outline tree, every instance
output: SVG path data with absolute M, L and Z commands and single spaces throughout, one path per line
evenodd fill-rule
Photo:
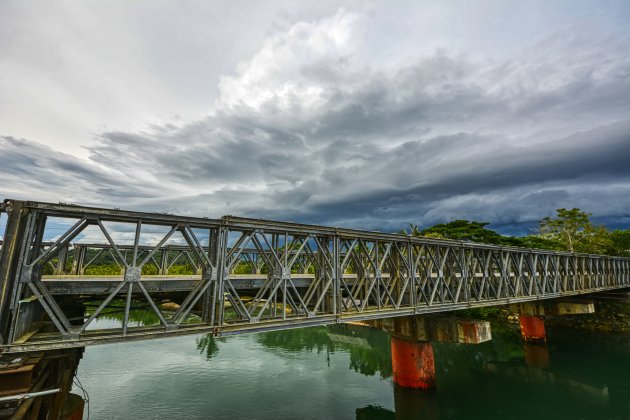
M 626 256 L 630 256 L 630 230 L 615 230 L 610 233 L 611 246 L 608 252 L 611 255 Z
M 418 225 L 415 225 L 410 223 L 409 226 L 409 231 L 405 230 L 407 229 L 402 229 L 398 232 L 401 234 L 408 235 L 416 237 L 421 236 L 420 231 Z
M 610 232 L 603 226 L 594 225 L 590 220 L 591 214 L 582 211 L 578 208 L 569 209 L 562 208 L 555 210 L 557 214 L 555 218 L 546 217 L 539 222 L 539 234 L 520 237 L 504 236 L 492 230 L 485 228 L 489 223 L 464 220 L 457 220 L 447 223 L 439 224 L 420 230 L 417 225 L 409 224 L 409 233 L 404 229 L 399 233 L 432 238 L 460 240 L 499 245 L 552 250 L 626 256 L 630 256 L 630 230 L 617 230 Z
M 553 239 L 546 239 L 539 236 L 531 235 L 521 237 L 513 237 L 513 245 L 518 247 L 538 249 L 557 250 L 564 250 L 566 249 L 563 244 Z
M 577 208 L 569 210 L 561 208 L 556 210 L 557 214 L 556 218 L 545 217 L 540 221 L 539 230 L 539 236 L 544 239 L 555 241 L 561 244 L 567 250 L 571 252 L 600 253 L 604 253 L 609 250 L 612 244 L 609 233 L 605 227 L 593 225 L 590 220 L 591 214 L 584 212 Z
M 485 222 L 476 222 L 465 220 L 456 220 L 451 222 L 443 224 L 438 224 L 421 231 L 422 236 L 442 238 L 458 240 L 465 240 L 482 243 L 495 244 L 499 245 L 506 244 L 506 238 L 496 232 L 484 227 L 489 224 Z

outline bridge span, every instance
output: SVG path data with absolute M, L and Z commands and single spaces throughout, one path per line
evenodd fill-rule
M 145 339 L 206 332 L 221 335 L 435 313 L 470 308 L 563 298 L 630 287 L 630 259 L 626 258 L 496 246 L 466 242 L 413 237 L 403 235 L 226 216 L 212 219 L 6 199 L 0 209 L 7 222 L 0 257 L 0 351 L 6 353 L 79 347 L 101 343 Z M 134 323 L 129 315 L 140 305 L 152 309 L 156 322 Z M 99 276 L 88 272 L 100 266 L 115 270 Z M 105 326 L 97 321 L 103 317 L 110 319 Z

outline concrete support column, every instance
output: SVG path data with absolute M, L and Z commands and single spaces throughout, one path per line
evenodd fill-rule
M 475 344 L 491 340 L 490 322 L 485 321 L 467 320 L 452 318 L 442 318 L 411 316 L 402 317 L 381 319 L 368 321 L 364 324 L 384 331 L 391 335 L 391 346 L 393 381 L 401 387 L 413 389 L 430 389 L 435 388 L 435 369 L 433 351 L 431 341 L 469 344 Z
M 521 331 L 521 334 L 524 340 L 529 343 L 546 343 L 546 333 L 543 318 L 538 316 L 530 315 L 519 314 L 519 319 Z
M 435 368 L 433 351 L 431 342 L 421 342 L 391 337 L 391 346 L 393 379 L 395 383 L 405 388 L 424 389 L 431 389 L 435 388 Z

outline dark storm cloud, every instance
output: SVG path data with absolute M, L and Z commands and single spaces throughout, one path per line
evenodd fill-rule
M 574 190 L 582 185 L 596 184 L 600 197 L 608 191 L 609 195 L 602 201 L 589 202 L 583 198 L 593 193 L 583 192 L 582 201 L 599 214 L 606 214 L 620 211 L 611 203 L 626 203 L 630 202 L 617 187 L 611 190 L 610 185 L 621 183 L 627 187 L 630 180 L 630 121 L 594 129 L 552 142 L 514 147 L 498 144 L 493 147 L 488 139 L 461 135 L 446 139 L 437 138 L 424 143 L 417 142 L 405 144 L 365 164 L 365 168 L 388 167 L 378 172 L 396 179 L 390 183 L 396 188 L 363 191 L 358 197 L 347 199 L 340 197 L 336 201 L 311 208 L 305 216 L 322 223 L 328 218 L 340 220 L 353 215 L 376 221 L 385 220 L 394 226 L 402 220 L 424 220 L 426 224 L 444 220 L 445 203 L 458 197 L 462 200 L 460 208 L 448 209 L 450 217 L 479 217 L 495 222 L 509 223 L 539 219 L 545 211 L 575 203 L 575 198 L 556 185 L 570 186 Z M 471 151 L 470 157 L 473 161 L 455 161 L 437 177 L 431 175 L 433 169 L 442 170 L 441 165 L 431 166 L 431 159 L 444 160 L 452 150 Z M 417 185 L 405 187 L 405 178 L 412 181 L 415 172 L 422 172 L 425 165 L 430 166 Z M 500 205 L 488 199 L 492 194 L 505 196 Z M 475 155 L 474 150 L 485 146 L 484 155 Z

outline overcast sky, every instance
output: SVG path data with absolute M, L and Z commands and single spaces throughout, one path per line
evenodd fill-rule
M 580 207 L 612 227 L 630 227 L 630 1 L 347 1 L 57 1 L 3 0 L 0 4 L 0 197 L 95 205 L 214 217 L 229 214 L 391 231 L 409 223 L 426 226 L 459 218 L 487 221 L 504 233 L 521 234 L 559 207 Z

